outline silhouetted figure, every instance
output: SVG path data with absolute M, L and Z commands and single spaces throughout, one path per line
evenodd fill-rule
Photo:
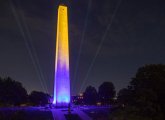
M 71 106 L 69 102 L 68 109 L 68 113 L 71 114 Z

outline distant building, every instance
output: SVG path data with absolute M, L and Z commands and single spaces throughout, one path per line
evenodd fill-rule
M 80 95 L 72 96 L 71 98 L 71 102 L 76 105 L 84 105 L 84 98 L 83 93 L 78 94 Z

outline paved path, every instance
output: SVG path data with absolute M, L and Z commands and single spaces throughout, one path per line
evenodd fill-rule
M 64 115 L 63 111 L 60 110 L 62 109 L 52 109 L 52 111 L 51 109 L 54 120 L 66 120 Z
M 78 114 L 81 119 L 84 120 L 92 120 L 88 115 L 79 109 L 74 108 L 76 109 L 73 110 L 73 114 L 74 113 Z
M 65 109 L 52 109 L 52 111 L 51 109 L 54 120 L 66 120 L 64 114 L 67 114 L 69 112 Z M 82 109 L 74 108 L 72 112 L 70 113 L 76 114 L 83 120 L 92 120 L 89 116 L 82 111 L 80 110 Z

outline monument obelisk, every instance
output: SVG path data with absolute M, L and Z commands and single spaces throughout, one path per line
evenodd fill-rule
M 70 85 L 69 68 L 69 49 L 68 32 L 68 19 L 67 6 L 65 5 L 59 5 L 58 10 L 57 30 L 56 41 L 56 48 L 55 63 L 55 67 L 54 84 L 54 99 L 53 103 L 57 106 L 68 106 L 68 105 L 70 102 Z

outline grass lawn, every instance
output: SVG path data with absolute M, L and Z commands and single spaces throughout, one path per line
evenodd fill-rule
M 89 115 L 87 116 L 89 116 L 94 120 L 108 120 L 110 113 L 110 108 L 88 108 L 90 109 L 86 109 L 82 110 L 87 114 Z
M 53 120 L 53 117 L 51 111 L 45 110 L 40 110 L 36 108 L 23 108 L 25 109 L 19 108 L 0 108 L 0 120 Z

